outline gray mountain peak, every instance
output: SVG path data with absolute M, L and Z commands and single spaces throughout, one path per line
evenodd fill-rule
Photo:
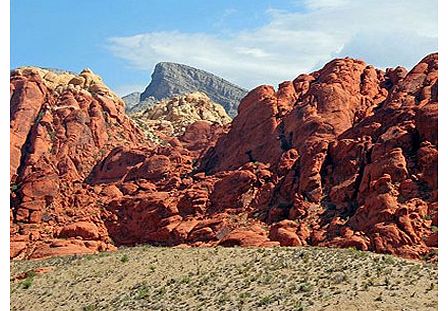
M 206 71 L 194 68 L 186 65 L 169 62 L 161 62 L 156 65 L 152 74 L 152 78 L 151 82 L 140 96 L 140 104 L 148 104 L 155 100 L 158 101 L 162 99 L 193 92 L 200 91 L 205 93 L 215 102 L 222 105 L 228 114 L 233 118 L 237 113 L 237 108 L 241 99 L 247 94 L 246 90 L 224 79 Z M 135 105 L 133 111 L 137 110 Z
M 141 93 L 139 92 L 134 92 L 122 97 L 122 99 L 125 103 L 126 107 L 126 111 L 131 111 L 135 106 L 139 105 Z

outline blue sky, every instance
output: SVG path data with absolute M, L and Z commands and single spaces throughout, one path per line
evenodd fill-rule
M 354 0 L 316 0 L 290 1 L 260 0 L 256 1 L 162 0 L 145 1 L 141 0 L 83 0 L 79 1 L 59 0 L 13 0 L 11 4 L 11 68 L 26 65 L 60 68 L 78 72 L 87 66 L 101 75 L 107 84 L 121 95 L 136 90 L 142 90 L 149 81 L 153 66 L 159 61 L 173 61 L 183 63 L 213 72 L 247 88 L 266 83 L 275 85 L 284 80 L 292 79 L 300 73 L 315 70 L 333 57 L 350 56 L 360 58 L 379 67 L 395 66 L 399 64 L 411 67 L 426 54 L 437 50 L 437 0 L 360 1 Z

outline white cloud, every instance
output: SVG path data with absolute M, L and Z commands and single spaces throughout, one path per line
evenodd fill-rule
M 411 67 L 428 53 L 437 49 L 437 1 L 433 0 L 358 1 L 350 0 L 306 0 L 301 3 L 305 8 L 305 12 L 288 12 L 277 10 L 269 10 L 269 19 L 263 27 L 224 35 L 219 34 L 171 32 L 155 32 L 139 34 L 127 37 L 115 37 L 109 39 L 110 49 L 115 56 L 125 59 L 133 66 L 142 70 L 151 71 L 156 63 L 162 61 L 172 61 L 186 64 L 212 72 L 249 89 L 260 84 L 277 84 L 285 80 L 291 80 L 301 73 L 308 72 L 337 56 L 351 56 L 361 58 L 379 67 L 402 65 Z
M 332 8 L 344 6 L 350 3 L 350 0 L 306 0 L 304 3 L 306 7 L 312 10 L 319 9 L 328 8 Z M 300 5 L 302 1 L 299 1 L 298 4 Z

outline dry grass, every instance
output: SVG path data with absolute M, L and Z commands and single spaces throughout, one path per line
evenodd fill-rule
M 411 261 L 393 257 L 352 250 L 313 248 L 273 248 L 269 249 L 245 248 L 160 248 L 143 246 L 121 249 L 117 252 L 94 255 L 62 257 L 36 261 L 17 261 L 11 263 L 11 310 L 18 310 L 320 310 L 437 310 L 437 265 Z M 36 275 L 29 272 L 25 280 L 14 280 L 14 276 L 40 267 L 52 267 L 52 271 Z

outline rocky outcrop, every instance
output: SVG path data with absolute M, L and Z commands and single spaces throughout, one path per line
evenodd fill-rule
M 55 254 L 113 249 L 106 230 L 101 221 L 100 208 L 95 198 L 86 187 L 85 180 L 94 166 L 116 146 L 125 144 L 139 145 L 146 144 L 142 133 L 124 113 L 124 103 L 104 85 L 100 78 L 87 68 L 78 75 L 66 72 L 57 73 L 39 68 L 26 67 L 12 71 L 10 83 L 11 95 L 10 109 L 11 113 L 10 132 L 11 154 L 10 168 L 11 180 L 11 256 L 16 257 L 40 257 Z M 59 237 L 74 238 L 78 236 L 83 240 L 65 240 L 58 242 Z
M 140 103 L 140 99 L 141 93 L 139 92 L 134 92 L 122 97 L 122 99 L 125 104 L 125 111 L 128 113 L 130 113 L 134 107 L 138 105 Z
M 160 133 L 164 144 L 151 144 L 124 114 L 123 103 L 104 87 L 90 81 L 91 72 L 85 72 L 71 82 L 54 82 L 53 86 L 33 70 L 12 72 L 11 81 L 11 227 L 11 258 L 35 258 L 62 254 L 91 252 L 112 249 L 116 246 L 143 243 L 171 246 L 305 246 L 350 247 L 412 258 L 431 258 L 436 254 L 438 217 L 437 192 L 437 53 L 426 57 L 409 72 L 400 67 L 381 71 L 361 61 L 347 58 L 333 60 L 320 70 L 281 84 L 277 90 L 270 86 L 261 86 L 253 90 L 242 100 L 236 117 L 229 127 L 196 119 L 176 136 Z
M 430 54 L 408 73 L 401 67 L 383 72 L 358 60 L 338 59 L 329 63 L 322 69 L 309 75 L 301 75 L 292 82 L 284 82 L 276 92 L 271 86 L 261 86 L 250 92 L 242 101 L 229 133 L 221 138 L 202 160 L 200 169 L 211 175 L 223 171 L 234 170 L 248 162 L 269 164 L 273 181 L 260 200 L 255 199 L 258 218 L 272 224 L 270 237 L 284 245 L 313 245 L 350 247 L 417 258 L 430 252 L 435 224 L 433 218 L 437 211 L 437 54 Z M 296 221 L 301 225 L 294 226 L 284 223 L 285 219 Z
M 201 94 L 194 94 L 182 98 L 190 109 L 194 106 L 201 120 L 190 119 L 183 123 L 182 109 L 175 113 L 177 103 L 163 116 L 186 127 L 178 137 L 169 137 L 155 131 L 157 135 L 166 138 L 164 146 L 152 144 L 124 112 L 124 103 L 102 83 L 101 79 L 89 70 L 85 70 L 78 75 L 64 72 L 59 74 L 39 68 L 20 68 L 11 72 L 11 208 L 10 212 L 11 230 L 11 258 L 38 258 L 68 254 L 89 253 L 115 249 L 115 245 L 141 241 L 163 243 L 162 237 L 152 241 L 140 231 L 149 224 L 137 220 L 128 223 L 120 217 L 127 214 L 126 208 L 134 218 L 139 211 L 145 214 L 157 211 L 154 226 L 150 229 L 155 232 L 171 228 L 176 217 L 166 219 L 160 208 L 174 209 L 169 202 L 193 183 L 193 178 L 188 176 L 199 158 L 225 131 L 218 121 L 213 123 L 202 119 L 216 117 L 223 122 L 229 120 L 222 108 L 212 103 Z M 189 219 L 174 231 L 184 239 L 192 223 Z M 139 197 L 143 197 L 143 210 L 133 210 L 132 206 L 139 206 Z M 187 206 L 176 218 L 189 212 Z M 124 229 L 127 240 L 119 237 Z M 116 226 L 114 219 L 119 216 L 120 225 Z M 135 229 L 139 238 L 129 233 Z M 195 196 L 193 205 L 198 204 Z M 211 106 L 216 110 L 208 111 Z
M 205 93 L 213 101 L 223 106 L 228 115 L 232 117 L 236 115 L 238 105 L 240 101 L 247 93 L 247 91 L 217 76 L 205 71 L 181 64 L 167 62 L 163 62 L 156 65 L 152 74 L 150 83 L 140 97 L 140 104 L 129 109 L 129 112 L 137 112 L 142 111 L 155 102 L 176 96 L 199 91 Z
M 130 116 L 134 121 L 146 135 L 148 139 L 158 143 L 162 142 L 164 137 L 176 137 L 182 135 L 185 131 L 187 127 L 197 121 L 201 121 L 223 126 L 231 122 L 231 118 L 228 116 L 223 107 L 211 101 L 206 94 L 199 92 L 195 92 L 163 100 L 150 106 L 143 112 L 131 114 Z M 160 134 L 164 135 L 161 138 Z

